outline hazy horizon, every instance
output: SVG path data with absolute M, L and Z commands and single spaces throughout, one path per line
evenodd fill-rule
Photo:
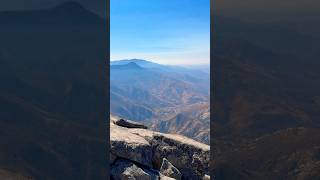
M 210 62 L 206 63 L 193 63 L 191 64 L 183 63 L 169 64 L 161 62 L 162 61 L 158 62 L 150 59 L 134 58 L 127 58 L 125 59 L 110 59 L 110 62 L 121 61 L 139 60 L 142 60 L 150 62 L 159 64 L 164 65 L 169 65 L 184 66 L 210 66 Z

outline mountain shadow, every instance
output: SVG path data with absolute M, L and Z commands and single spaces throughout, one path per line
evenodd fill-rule
M 218 22 L 214 49 L 213 74 L 214 87 L 213 92 L 213 109 L 211 129 L 214 135 L 211 143 L 215 157 L 213 164 L 213 174 L 218 179 L 317 179 L 320 175 L 319 158 L 318 160 L 320 141 L 318 137 L 320 134 L 319 107 L 320 74 L 318 69 L 320 65 L 317 60 L 319 49 L 314 43 L 319 40 L 310 36 L 285 28 L 278 27 L 274 24 L 261 24 L 249 23 L 221 17 L 217 17 Z
M 107 45 L 106 20 L 87 10 L 78 3 L 70 2 L 49 9 L 29 11 L 13 11 L 0 13 L 0 59 L 1 79 L 0 98 L 2 110 L 0 114 L 1 133 L 0 164 L 0 177 L 36 179 L 107 179 L 107 165 L 106 150 L 107 138 L 105 124 L 108 110 L 107 93 L 106 65 L 105 61 Z

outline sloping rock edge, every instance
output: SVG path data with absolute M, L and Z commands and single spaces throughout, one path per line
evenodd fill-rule
M 116 180 L 126 179 L 130 178 L 137 179 L 184 179 L 190 179 L 194 180 L 201 179 L 210 179 L 209 173 L 210 151 L 210 146 L 180 135 L 170 134 L 166 134 L 149 130 L 143 125 L 139 124 L 138 128 L 133 128 L 133 126 L 137 126 L 137 123 L 127 120 L 121 119 L 122 123 L 117 123 L 121 118 L 110 116 L 110 124 L 111 132 L 110 141 L 111 149 L 109 153 L 111 173 L 110 178 Z M 175 174 L 167 173 L 166 176 L 159 171 L 169 172 L 162 168 L 161 167 L 164 161 L 168 161 L 172 165 L 171 169 L 176 169 L 182 174 L 178 176 Z M 125 124 L 125 126 L 119 126 L 119 124 Z M 131 122 L 135 123 L 131 127 Z

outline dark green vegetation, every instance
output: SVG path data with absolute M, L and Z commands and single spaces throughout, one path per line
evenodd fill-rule
M 266 23 L 262 24 L 249 23 L 222 17 L 216 17 L 215 43 L 213 59 L 213 80 L 214 84 L 213 95 L 214 99 L 211 131 L 213 131 L 212 150 L 214 155 L 213 164 L 213 171 L 216 179 L 297 179 L 301 180 L 310 179 L 317 179 L 320 175 L 320 118 L 320 106 L 319 102 L 320 92 L 319 54 L 320 50 L 318 45 L 319 39 L 310 35 L 299 32 L 279 24 Z
M 0 179 L 8 176 L 13 179 L 17 177 L 31 177 L 31 179 L 107 179 L 106 139 L 105 126 L 107 114 L 106 87 L 106 66 L 105 62 L 106 36 L 106 24 L 104 20 L 75 3 L 67 3 L 51 9 L 32 11 L 6 12 L 0 13 L 0 77 L 1 81 L 0 96 L 0 105 L 1 109 L 0 118 Z

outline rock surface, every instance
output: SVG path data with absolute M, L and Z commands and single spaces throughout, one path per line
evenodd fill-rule
M 111 131 L 110 142 L 111 149 L 111 153 L 119 157 L 128 159 L 146 166 L 152 167 L 152 148 L 149 142 L 142 137 L 128 132 L 129 131 L 125 128 L 118 126 L 114 124 L 110 124 Z
M 175 167 L 165 158 L 163 158 L 163 161 L 161 166 L 160 171 L 162 174 L 172 178 L 180 180 L 181 178 L 181 174 L 179 170 Z
M 136 179 L 147 180 L 151 180 L 152 178 L 152 176 L 146 172 L 141 168 L 136 165 L 132 162 L 127 160 L 118 160 L 111 169 L 111 174 L 113 179 L 117 180 Z
M 113 160 L 115 161 L 111 166 L 112 172 L 111 176 L 115 179 L 156 179 L 190 179 L 194 180 L 207 179 L 209 172 L 210 148 L 208 145 L 201 143 L 180 135 L 166 134 L 149 130 L 142 126 L 139 128 L 126 127 L 120 126 L 118 122 L 120 118 L 112 116 L 110 118 L 110 125 L 111 131 L 110 142 L 111 148 L 110 153 L 114 156 Z M 126 122 L 132 122 L 126 120 Z

